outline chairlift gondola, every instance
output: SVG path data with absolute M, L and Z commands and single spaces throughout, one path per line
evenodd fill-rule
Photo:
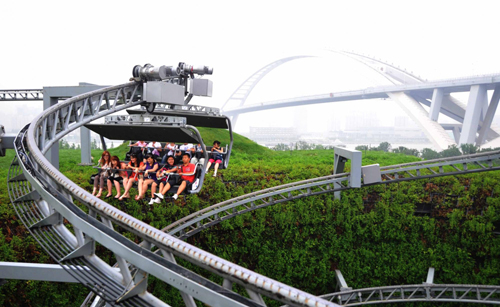
M 161 142 L 192 143 L 202 145 L 204 160 L 203 165 L 197 164 L 196 177 L 199 182 L 198 186 L 187 192 L 192 194 L 200 191 L 203 185 L 205 174 L 205 169 L 208 162 L 208 153 L 211 148 L 206 146 L 196 126 L 224 129 L 228 129 L 230 136 L 230 144 L 226 145 L 223 161 L 219 168 L 228 168 L 233 141 L 231 122 L 229 118 L 220 114 L 219 109 L 192 105 L 188 105 L 193 95 L 200 96 L 211 96 L 212 85 L 210 80 L 200 79 L 194 79 L 194 75 L 212 74 L 212 70 L 206 66 L 194 67 L 180 62 L 176 70 L 171 67 L 162 66 L 157 69 L 147 63 L 144 67 L 134 66 L 133 73 L 135 80 L 144 82 L 142 97 L 144 101 L 140 109 L 127 109 L 128 115 L 118 115 L 106 116 L 104 124 L 88 124 L 84 126 L 97 133 L 103 138 L 118 140 L 145 140 Z

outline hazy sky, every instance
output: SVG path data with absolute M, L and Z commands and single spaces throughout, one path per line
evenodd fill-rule
M 0 89 L 40 88 L 44 86 L 76 85 L 79 81 L 112 86 L 127 82 L 135 64 L 174 65 L 180 62 L 214 67 L 214 93 L 212 98 L 193 99 L 192 103 L 220 107 L 243 81 L 260 68 L 280 58 L 296 55 L 321 55 L 321 58 L 301 60 L 285 65 L 263 79 L 249 98 L 249 103 L 310 94 L 336 91 L 360 83 L 359 88 L 365 88 L 371 78 L 368 70 L 349 76 L 351 83 L 340 86 L 341 82 L 351 69 L 342 66 L 346 60 L 332 59 L 329 49 L 352 50 L 373 55 L 406 68 L 427 79 L 447 78 L 500 71 L 495 35 L 498 24 L 499 1 L 414 1 L 142 1 L 3 1 L 0 6 L 2 13 L 0 27 L 2 35 Z M 322 123 L 333 112 L 349 110 L 352 104 L 340 103 L 336 106 L 309 107 L 304 118 L 310 125 L 318 125 L 317 116 L 322 116 Z M 289 119 L 294 113 L 284 111 L 267 115 L 253 113 L 241 121 L 250 125 L 257 122 L 280 124 L 279 118 Z M 394 111 L 393 104 L 387 102 L 356 104 L 356 108 L 365 106 L 386 115 Z M 9 103 L 2 103 L 2 116 L 9 115 Z

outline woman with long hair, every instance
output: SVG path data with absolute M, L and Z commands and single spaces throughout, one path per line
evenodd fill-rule
M 92 195 L 96 195 L 94 196 L 99 197 L 102 195 L 103 187 L 104 189 L 104 184 L 108 176 L 108 170 L 111 166 L 110 152 L 109 154 L 108 150 L 104 151 L 101 157 L 98 162 L 99 164 L 100 169 L 98 174 L 94 177 L 94 186 Z M 99 191 L 97 195 L 96 196 L 97 188 L 99 185 Z
M 146 162 L 142 169 L 144 172 L 143 180 L 139 179 L 139 187 L 142 183 L 142 187 L 140 191 L 139 195 L 137 195 L 135 199 L 138 200 L 143 199 L 147 191 L 149 185 L 156 181 L 156 173 L 159 166 L 158 162 L 154 159 L 152 154 L 146 154 Z M 151 188 L 152 199 L 156 189 L 156 185 Z
M 126 185 L 124 185 L 124 192 L 119 198 L 119 200 L 123 200 L 125 198 L 130 198 L 129 192 L 134 182 L 138 182 L 139 180 L 140 173 L 141 169 L 144 165 L 143 162 L 140 162 L 136 154 L 131 154 L 130 157 L 130 161 L 125 167 L 125 169 L 129 169 L 133 171 L 131 173 L 128 177 L 128 179 Z M 140 195 L 142 189 L 141 185 L 138 185 L 139 193 Z
M 119 198 L 121 193 L 120 184 L 119 180 L 121 176 L 120 177 L 120 172 L 121 164 L 118 157 L 116 156 L 112 156 L 111 159 L 111 164 L 110 173 L 107 179 L 107 183 L 108 193 L 105 198 L 108 198 L 112 196 L 112 186 L 114 183 L 117 193 L 117 194 L 115 198 Z

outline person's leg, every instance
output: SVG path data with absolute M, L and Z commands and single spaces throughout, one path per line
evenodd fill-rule
M 99 179 L 100 174 L 98 174 L 94 176 L 94 184 L 93 191 L 92 195 L 94 196 L 96 195 Z
M 213 176 L 215 177 L 217 173 L 218 167 L 219 169 L 219 164 L 221 163 L 217 162 L 214 166 L 214 172 Z
M 95 196 L 97 197 L 101 197 L 103 191 L 105 178 L 103 174 L 102 173 L 99 177 L 99 190 L 97 195 Z
M 124 191 L 123 195 L 126 196 L 127 196 L 125 191 L 127 186 L 130 179 L 127 177 L 121 177 L 123 178 L 122 183 L 123 183 Z
M 107 184 L 107 188 L 108 192 L 106 196 L 107 197 L 113 196 L 112 195 L 112 181 L 115 182 L 114 178 L 110 178 L 106 179 Z
M 135 199 L 138 200 L 139 200 L 140 196 L 142 195 L 143 181 L 144 181 L 143 179 L 139 179 L 138 184 L 138 195 L 136 195 Z
M 120 183 L 119 181 L 115 179 L 114 182 L 114 183 L 117 193 L 115 197 L 115 198 L 119 198 L 121 194 L 121 190 Z
M 127 184 L 126 188 L 124 185 L 125 191 L 124 189 L 124 194 L 118 199 L 122 200 L 127 197 L 128 198 L 130 197 L 129 192 L 134 183 L 134 179 L 130 178 L 127 180 Z
M 187 183 L 186 184 L 186 180 L 183 180 L 178 189 L 176 193 L 177 194 L 174 194 L 173 198 L 176 199 L 178 198 L 178 194 L 179 195 L 183 192 L 186 187 Z
M 157 182 L 153 180 L 151 187 L 151 198 L 153 199 L 155 196 L 154 195 L 156 191 L 157 186 L 158 186 Z
M 209 170 L 212 163 L 210 159 L 208 163 L 207 162 L 206 172 L 208 172 L 208 170 Z

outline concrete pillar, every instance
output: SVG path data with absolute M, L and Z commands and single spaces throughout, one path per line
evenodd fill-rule
M 443 89 L 441 88 L 436 88 L 435 90 L 434 88 L 429 114 L 429 118 L 433 121 L 437 121 L 440 112 L 443 99 Z
M 81 127 L 80 129 L 81 151 L 81 164 L 79 165 L 91 165 L 93 164 L 91 160 L 91 133 L 89 129 L 85 127 Z
M 478 138 L 476 144 L 477 146 L 481 146 L 484 143 L 487 132 L 489 130 L 500 99 L 500 86 L 496 86 L 491 101 L 489 105 L 481 128 L 479 132 Z
M 460 140 L 460 144 L 474 144 L 476 141 L 476 132 L 478 131 L 478 127 L 483 106 L 485 99 L 487 102 L 487 90 L 485 85 L 472 85 L 470 91 L 469 98 L 465 114 Z
M 56 143 L 46 152 L 45 156 L 50 163 L 56 168 L 59 169 L 59 145 L 60 144 Z M 47 93 L 45 87 L 43 90 L 43 110 L 45 110 L 58 103 L 58 99 L 54 97 L 50 96 L 51 95 Z
M 456 143 L 458 144 L 460 140 L 460 128 L 457 126 L 455 126 L 452 131 L 453 131 L 453 135 Z

